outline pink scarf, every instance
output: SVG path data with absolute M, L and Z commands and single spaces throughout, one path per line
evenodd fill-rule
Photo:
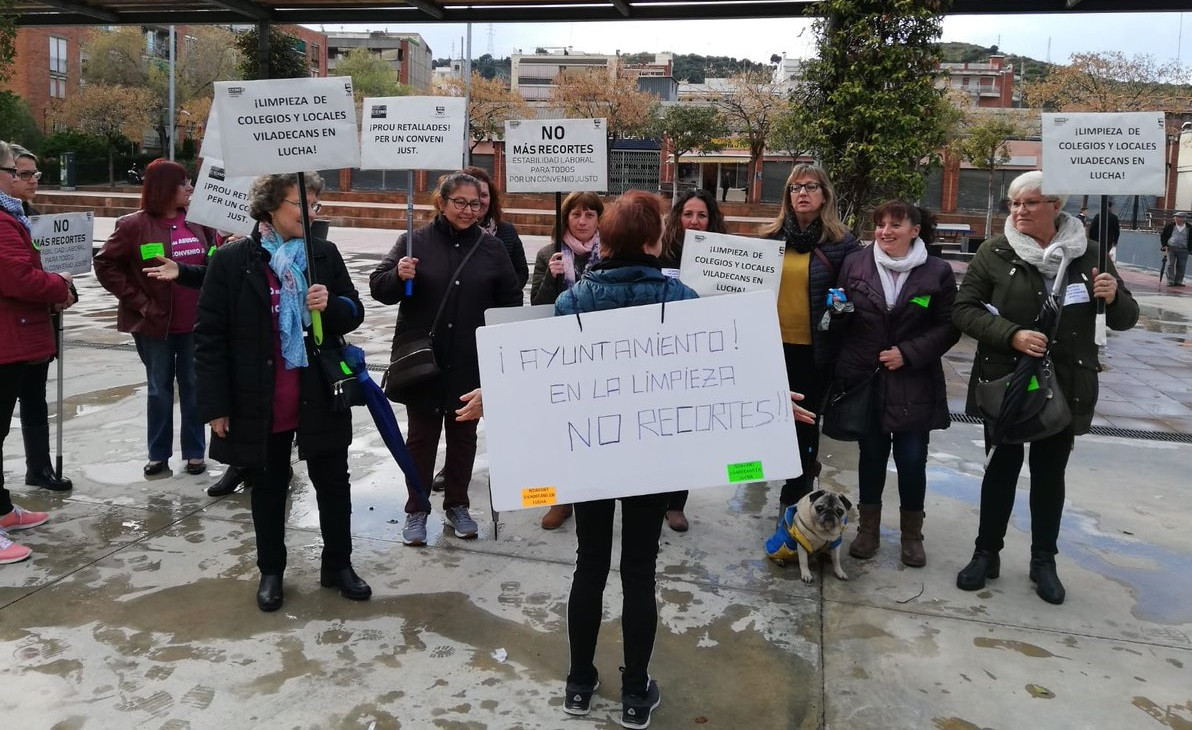
M 563 255 L 564 277 L 566 284 L 566 288 L 570 288 L 582 275 L 587 266 L 583 266 L 577 273 L 575 262 L 575 255 L 587 257 L 586 264 L 590 264 L 599 258 L 600 238 L 599 231 L 595 232 L 592 238 L 586 242 L 581 242 L 568 231 L 563 234 L 563 241 L 566 245 L 562 250 Z M 593 257 L 593 251 L 598 252 Z

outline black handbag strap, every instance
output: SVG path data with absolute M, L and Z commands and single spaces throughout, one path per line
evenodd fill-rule
M 435 334 L 449 298 L 454 289 L 453 284 L 477 249 L 478 249 L 485 232 L 480 230 L 476 240 L 462 260 L 448 281 L 448 288 L 441 301 L 430 329 L 429 334 L 432 338 Z

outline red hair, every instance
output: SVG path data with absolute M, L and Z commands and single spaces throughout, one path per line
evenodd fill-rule
M 185 167 L 179 163 L 162 158 L 158 158 L 150 163 L 144 171 L 140 208 L 152 216 L 160 218 L 173 217 L 176 212 L 175 204 L 178 194 L 178 187 L 191 178 Z
M 629 190 L 619 197 L 600 218 L 600 229 L 602 257 L 607 259 L 638 255 L 642 254 L 644 247 L 659 241 L 662 231 L 662 219 L 661 204 L 658 196 L 641 190 Z

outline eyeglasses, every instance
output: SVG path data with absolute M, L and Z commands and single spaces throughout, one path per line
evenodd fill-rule
M 1024 209 L 1028 211 L 1032 211 L 1039 208 L 1042 204 L 1055 202 L 1055 198 L 1049 198 L 1045 199 L 1033 199 L 1022 201 L 1010 201 L 1010 209 L 1015 210 Z
M 31 180 L 36 181 L 40 179 L 43 173 L 39 171 L 29 171 L 27 170 L 16 173 L 16 177 L 27 181 Z
M 788 186 L 789 191 L 792 193 L 798 193 L 803 190 L 805 190 L 809 193 L 814 193 L 820 190 L 823 186 L 818 183 L 809 183 L 803 184 L 795 183 Z
M 321 211 L 322 207 L 320 203 L 316 202 L 310 204 L 309 207 L 310 210 L 317 214 Z M 294 201 L 287 199 L 283 201 L 301 209 L 301 205 L 300 201 Z
M 482 204 L 480 200 L 470 200 L 460 197 L 458 197 L 449 199 L 457 211 L 462 211 L 466 208 L 470 208 L 473 212 L 477 212 L 482 208 Z
M 0 171 L 7 172 L 14 177 L 14 179 L 18 176 L 18 172 L 17 168 L 13 167 L 0 167 Z

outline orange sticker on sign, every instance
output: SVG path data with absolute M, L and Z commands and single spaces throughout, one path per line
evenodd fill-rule
M 556 489 L 552 486 L 545 486 L 541 487 L 529 487 L 522 490 L 522 505 L 524 508 L 555 505 L 557 503 L 556 496 Z

